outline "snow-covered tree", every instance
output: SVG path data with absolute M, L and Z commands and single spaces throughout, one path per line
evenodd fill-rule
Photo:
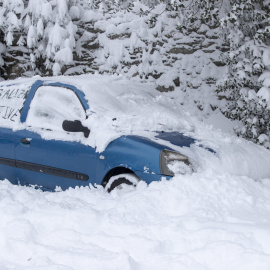
M 205 24 L 213 28 L 219 26 L 219 13 L 221 9 L 223 4 L 223 0 L 172 0 L 174 1 L 168 0 L 163 0 L 162 2 L 166 3 L 167 10 L 172 12 L 172 16 L 177 16 L 179 19 L 178 26 L 179 30 L 183 32 L 187 31 L 192 31 L 200 28 L 201 24 Z
M 38 72 L 37 64 L 44 61 L 47 71 L 53 70 L 54 75 L 61 73 L 61 67 L 65 65 L 72 64 L 73 60 L 73 51 L 76 45 L 76 34 L 77 28 L 73 21 L 80 17 L 80 10 L 78 1 L 68 0 L 58 0 L 54 1 L 50 0 L 29 0 L 27 7 L 25 11 L 24 22 L 25 31 L 27 31 L 27 47 L 32 51 L 31 56 L 33 67 Z
M 5 58 L 7 52 L 10 47 L 14 47 L 14 54 L 22 54 L 20 50 L 21 42 L 24 38 L 22 20 L 25 4 L 23 0 L 0 0 L 0 59 L 0 76 L 4 76 L 6 67 Z
M 22 26 L 21 16 L 23 11 L 24 11 L 24 4 L 23 0 L 1 0 L 0 3 L 0 30 L 1 28 L 5 35 L 5 40 L 7 45 L 12 45 L 14 40 L 14 32 L 19 31 L 21 30 Z
M 217 90 L 220 96 L 228 101 L 225 104 L 223 111 L 228 117 L 239 120 L 243 122 L 243 127 L 238 129 L 237 133 L 243 137 L 262 144 L 269 148 L 270 129 L 269 131 L 270 107 L 269 92 L 270 94 L 270 84 L 267 75 L 270 70 L 270 19 L 270 8 L 269 1 L 257 0 L 240 0 L 236 1 L 231 1 L 231 11 L 221 20 L 221 24 L 223 31 L 223 36 L 230 46 L 230 52 L 224 55 L 225 60 L 228 65 L 226 77 L 219 84 Z
M 76 36 L 77 26 L 72 22 L 79 19 L 81 15 L 80 0 L 31 0 L 27 1 L 19 0 L 0 0 L 0 33 L 3 33 L 5 39 L 0 44 L 0 57 L 5 48 L 12 51 L 11 47 L 18 46 L 22 48 L 27 48 L 32 68 L 32 74 L 49 74 L 52 69 L 55 75 L 61 73 L 61 68 L 65 65 L 73 64 L 73 54 L 76 43 Z M 0 59 L 0 66 L 4 66 L 2 56 Z

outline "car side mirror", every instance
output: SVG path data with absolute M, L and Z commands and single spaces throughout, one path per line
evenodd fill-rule
M 64 120 L 62 124 L 63 131 L 64 130 L 68 132 L 83 132 L 85 137 L 88 138 L 90 133 L 90 130 L 86 127 L 82 125 L 81 121 L 77 120 L 72 121 L 68 120 Z

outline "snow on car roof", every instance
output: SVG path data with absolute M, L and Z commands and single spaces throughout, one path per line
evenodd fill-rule
M 78 76 L 69 76 L 49 77 L 45 78 L 37 77 L 29 79 L 20 79 L 13 81 L 11 86 L 9 82 L 2 82 L 0 87 L 8 89 L 15 87 L 27 88 L 38 80 L 42 80 L 46 83 L 52 83 L 59 82 L 65 84 L 69 84 L 76 87 L 83 92 L 90 108 L 87 111 L 88 119 L 84 121 L 84 125 L 90 128 L 92 136 L 90 135 L 89 139 L 86 143 L 97 148 L 98 151 L 103 151 L 110 141 L 122 135 L 145 135 L 155 131 L 174 130 L 183 132 L 188 132 L 192 130 L 193 126 L 188 120 L 188 116 L 172 98 L 164 96 L 156 90 L 154 84 L 148 83 L 141 83 L 137 81 L 129 80 L 121 76 L 95 75 L 82 75 Z M 24 99 L 23 98 L 16 108 L 21 109 Z M 0 125 L 6 126 L 5 121 L 0 118 Z M 13 129 L 19 128 L 19 126 L 13 125 Z

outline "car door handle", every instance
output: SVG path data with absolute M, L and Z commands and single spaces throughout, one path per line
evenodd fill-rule
M 31 139 L 29 138 L 23 138 L 19 141 L 23 144 L 28 144 L 29 146 Z

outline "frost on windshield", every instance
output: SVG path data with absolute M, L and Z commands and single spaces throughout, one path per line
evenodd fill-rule
M 42 86 L 37 90 L 33 99 L 30 105 L 30 107 L 26 121 L 26 124 L 29 126 L 47 129 L 54 130 L 62 130 L 62 124 L 64 120 L 85 120 L 85 113 L 83 108 L 78 98 L 74 92 L 66 88 L 51 86 Z

